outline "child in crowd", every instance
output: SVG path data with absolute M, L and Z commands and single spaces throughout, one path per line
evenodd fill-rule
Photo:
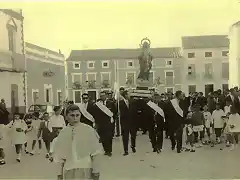
M 207 135 L 208 138 L 206 142 L 208 144 L 210 143 L 211 135 L 211 131 L 212 117 L 211 113 L 208 111 L 208 107 L 206 104 L 203 108 L 203 114 L 205 122 L 204 125 L 205 125 L 204 130 L 204 135 L 206 131 Z
M 213 123 L 214 131 L 216 135 L 216 139 L 217 143 L 219 143 L 220 145 L 221 141 L 220 138 L 222 134 L 222 129 L 223 131 L 225 121 L 224 120 L 225 114 L 223 110 L 221 108 L 220 110 L 220 105 L 218 102 L 216 105 L 216 110 L 213 111 L 212 115 Z
M 204 118 L 203 114 L 200 110 L 201 106 L 199 104 L 195 104 L 193 107 L 194 111 L 192 115 L 191 121 L 192 121 L 194 137 L 194 142 L 197 143 L 198 143 L 198 147 L 201 147 L 203 143 L 204 135 Z M 199 141 L 200 139 L 200 143 Z
M 23 146 L 26 142 L 26 135 L 27 125 L 24 120 L 20 119 L 20 114 L 16 113 L 14 115 L 14 119 L 8 125 L 8 126 L 11 130 L 11 138 L 12 142 L 15 146 L 17 156 L 16 160 L 18 161 L 16 162 L 20 162 L 21 155 Z
M 187 119 L 186 134 L 187 138 L 186 143 L 186 147 L 185 151 L 195 152 L 194 145 L 194 135 L 192 127 L 191 120 L 190 118 Z M 191 116 L 190 114 L 189 117 Z
M 230 114 L 230 109 L 232 102 L 231 100 L 227 100 L 226 102 L 226 106 L 224 108 L 225 115 L 226 115 L 225 119 L 226 125 Z M 231 143 L 230 144 L 231 140 L 231 133 L 229 133 L 229 127 L 226 127 L 224 131 L 224 132 L 226 135 L 226 146 L 229 147 Z
M 231 109 L 230 110 L 231 114 L 229 116 L 229 120 L 227 124 L 228 128 L 229 126 L 229 131 L 231 134 L 231 149 L 229 150 L 233 150 L 236 147 L 238 143 L 238 139 L 240 132 L 240 115 L 239 115 L 237 110 L 235 106 L 231 106 Z M 234 142 L 235 139 L 235 144 Z
M 38 136 L 37 138 L 38 132 L 40 125 L 41 120 L 39 119 L 29 119 L 27 133 L 26 132 L 27 140 L 28 152 L 30 152 L 30 155 L 34 155 L 35 153 L 35 147 L 37 142 L 38 142 L 39 148 L 40 151 L 42 147 L 42 143 L 40 138 L 39 140 Z
M 46 149 L 47 151 L 46 158 L 49 158 L 50 149 L 51 139 L 52 141 L 51 136 L 51 131 L 50 131 L 48 126 L 49 124 L 49 113 L 45 112 L 43 115 L 43 120 L 45 120 L 41 122 L 40 125 L 38 132 L 38 136 L 37 134 L 38 140 L 41 136 L 42 138 L 42 139 L 45 144 Z

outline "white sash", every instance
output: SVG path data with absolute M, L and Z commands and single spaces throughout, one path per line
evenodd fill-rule
M 158 105 L 151 101 L 150 101 L 146 104 L 154 110 L 160 115 L 164 118 L 165 117 L 164 112 Z
M 91 122 L 95 122 L 95 121 L 93 117 L 85 108 L 83 104 L 80 104 L 79 106 L 80 110 L 84 117 L 91 121 Z
M 104 105 L 100 102 L 96 102 L 97 107 L 102 110 L 105 114 L 112 118 L 113 117 L 113 113 Z
M 183 111 L 180 107 L 179 104 L 178 104 L 176 99 L 173 99 L 170 101 L 174 108 L 177 113 L 182 117 L 183 117 Z

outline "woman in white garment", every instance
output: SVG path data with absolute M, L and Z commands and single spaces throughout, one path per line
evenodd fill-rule
M 73 179 L 84 180 L 98 180 L 100 173 L 98 167 L 98 155 L 102 153 L 102 147 L 99 141 L 98 135 L 94 129 L 87 125 L 80 123 L 81 112 L 77 105 L 69 105 L 66 110 L 66 117 L 69 123 L 67 127 L 62 130 L 59 135 L 54 144 L 54 149 L 53 153 L 54 161 L 57 163 L 58 179 L 68 179 L 75 180 Z

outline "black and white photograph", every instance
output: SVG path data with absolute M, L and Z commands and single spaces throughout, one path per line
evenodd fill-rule
M 240 0 L 121 0 L 70 0 L 14 1 L 0 0 L 0 179 L 69 180 L 143 180 L 200 179 L 240 179 L 240 18 Z

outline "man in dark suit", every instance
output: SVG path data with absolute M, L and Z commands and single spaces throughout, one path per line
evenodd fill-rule
M 82 94 L 82 104 L 80 104 L 84 107 L 82 108 L 85 108 L 88 113 L 92 115 L 93 107 L 93 102 L 92 104 L 89 100 L 89 97 L 87 93 L 83 93 L 85 94 Z M 86 117 L 85 117 L 83 113 L 81 116 L 80 122 L 81 122 L 90 126 L 93 127 L 93 122 Z
M 171 142 L 172 146 L 172 150 L 174 150 L 177 145 L 177 153 L 181 153 L 182 145 L 182 139 L 184 120 L 184 114 L 183 110 L 180 106 L 180 102 L 182 99 L 182 91 L 176 91 L 175 96 L 175 98 L 171 100 L 171 101 L 167 103 L 165 109 L 164 107 L 165 113 L 165 117 L 167 124 Z
M 101 92 L 100 95 L 100 99 L 97 100 L 93 107 L 92 114 L 94 118 L 98 133 L 100 137 L 101 142 L 102 142 L 105 153 L 105 155 L 110 156 L 112 156 L 112 129 L 113 125 L 112 125 L 114 121 L 113 120 L 113 114 L 106 106 L 106 94 L 105 92 Z
M 118 114 L 118 112 L 116 102 L 114 98 L 113 99 L 113 95 L 112 91 L 108 91 L 110 92 L 107 92 L 107 96 L 105 104 L 109 110 L 113 113 L 113 117 L 114 123 L 111 125 L 113 125 L 112 128 L 112 137 L 114 137 L 115 131 L 115 125 Z
M 133 120 L 131 117 L 131 111 L 130 107 L 132 104 L 130 105 L 130 104 L 127 91 L 124 91 L 122 94 L 122 98 L 119 102 L 120 118 L 121 131 L 123 143 L 124 152 L 124 156 L 128 155 L 129 133 L 131 136 L 131 147 L 134 154 L 136 151 L 135 147 L 136 135 L 137 129 L 134 123 L 133 124 Z

